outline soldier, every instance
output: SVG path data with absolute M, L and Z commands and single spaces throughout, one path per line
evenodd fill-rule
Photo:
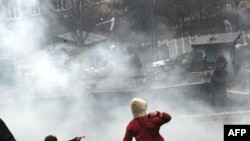
M 222 52 L 219 52 L 217 56 L 217 59 L 215 63 L 215 68 L 212 79 L 212 82 L 214 90 L 214 99 L 215 105 L 222 105 L 226 104 L 227 100 L 226 85 L 227 78 L 226 80 L 227 74 L 227 70 L 226 72 L 227 65 L 227 61 L 225 57 L 224 57 Z
M 226 68 L 228 63 L 225 57 L 224 57 L 222 52 L 220 52 L 217 54 L 217 58 L 215 64 L 215 69 L 219 70 L 220 71 L 226 71 Z

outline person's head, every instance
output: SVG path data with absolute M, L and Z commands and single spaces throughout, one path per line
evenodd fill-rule
M 219 57 L 223 57 L 223 53 L 222 52 L 218 52 L 217 56 Z
M 137 98 L 133 98 L 131 101 L 131 107 L 132 113 L 134 118 L 139 117 L 146 115 L 147 105 L 146 101 L 142 100 L 144 99 Z
M 56 136 L 52 135 L 49 135 L 45 137 L 44 141 L 58 141 Z

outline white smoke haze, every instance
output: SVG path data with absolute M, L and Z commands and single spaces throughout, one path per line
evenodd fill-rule
M 27 20 L 20 19 L 18 22 L 19 28 L 15 29 L 5 28 L 1 27 L 1 40 L 5 40 L 3 47 L 11 46 L 14 54 L 13 59 L 17 68 L 17 85 L 14 87 L 1 86 L 0 105 L 0 116 L 5 122 L 15 137 L 17 141 L 38 140 L 42 141 L 49 134 L 56 135 L 60 141 L 67 140 L 79 135 L 86 135 L 85 141 L 103 140 L 107 140 L 111 141 L 122 140 L 125 132 L 126 126 L 132 118 L 132 114 L 130 110 L 130 100 L 134 97 L 139 97 L 145 99 L 148 103 L 148 112 L 156 110 L 169 112 L 172 116 L 172 120 L 161 128 L 161 133 L 168 141 L 181 141 L 187 139 L 191 141 L 221 141 L 223 138 L 223 127 L 224 123 L 240 123 L 247 124 L 250 122 L 246 119 L 232 118 L 230 120 L 205 118 L 196 118 L 188 117 L 188 115 L 213 113 L 217 110 L 213 108 L 202 99 L 190 97 L 190 93 L 200 93 L 193 89 L 173 90 L 153 92 L 148 90 L 136 93 L 104 93 L 94 94 L 88 93 L 84 86 L 78 84 L 76 80 L 80 79 L 85 76 L 84 72 L 78 70 L 85 69 L 86 62 L 81 62 L 73 60 L 69 70 L 55 64 L 68 59 L 63 57 L 55 63 L 48 51 L 39 48 L 42 46 L 39 40 L 43 33 L 46 25 L 39 25 L 39 31 L 33 31 L 34 27 L 38 26 L 36 22 Z M 99 82 L 97 87 L 101 89 L 108 89 L 114 86 L 124 88 L 131 86 L 131 80 L 124 76 L 131 74 L 128 61 L 127 63 L 128 54 L 119 52 L 109 53 L 113 50 L 101 50 L 108 46 L 100 44 L 99 52 L 107 52 L 106 61 L 111 65 L 116 66 L 111 70 L 106 70 L 112 74 L 106 79 Z M 146 36 L 139 36 L 137 40 L 142 40 Z M 124 48 L 128 43 L 123 45 L 117 48 Z M 24 75 L 21 74 L 20 70 L 25 70 Z M 177 76 L 180 74 L 171 74 L 171 76 Z M 133 33 L 133 35 L 138 35 L 142 33 Z M 12 47 L 14 43 L 16 48 Z
M 248 26 L 250 17 L 249 16 L 249 8 L 244 8 L 239 10 L 238 9 L 238 13 L 237 11 L 239 18 L 239 20 L 243 27 L 244 29 L 244 26 Z
M 148 111 L 160 110 L 169 112 L 173 118 L 170 122 L 162 127 L 161 130 L 162 135 L 168 140 L 182 140 L 188 138 L 193 141 L 200 140 L 222 140 L 223 124 L 220 120 L 205 118 L 195 118 L 181 117 L 184 115 L 192 115 L 194 110 L 202 110 L 204 107 L 204 114 L 212 112 L 212 110 L 207 110 L 208 107 L 202 102 L 197 102 L 196 105 L 190 105 L 186 103 L 185 96 L 176 99 L 170 94 L 177 94 L 173 92 L 163 93 L 157 95 L 157 93 L 127 94 L 98 94 L 94 95 L 86 93 L 82 95 L 57 98 L 42 99 L 31 101 L 16 101 L 15 103 L 1 104 L 1 118 L 3 118 L 17 139 L 18 140 L 37 139 L 42 140 L 46 135 L 51 134 L 57 135 L 60 140 L 66 140 L 82 134 L 86 135 L 86 140 L 96 140 L 101 138 L 103 140 L 122 140 L 127 123 L 131 120 L 132 116 L 129 105 L 132 97 L 141 97 L 148 101 Z M 235 123 L 239 123 L 239 120 L 236 119 Z

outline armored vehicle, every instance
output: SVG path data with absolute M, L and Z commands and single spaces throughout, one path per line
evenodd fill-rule
M 217 54 L 220 53 L 222 54 L 227 62 L 227 66 L 225 71 L 225 75 L 227 76 L 225 81 L 227 81 L 226 85 L 228 86 L 232 85 L 235 75 L 235 55 L 236 45 L 241 37 L 241 32 L 230 32 L 232 33 L 227 33 L 206 35 L 200 36 L 195 39 L 191 44 L 192 52 L 186 53 L 179 56 L 174 59 L 175 65 L 173 70 L 161 75 L 156 77 L 155 83 L 151 87 L 151 89 L 170 88 L 182 88 L 186 89 L 188 87 L 194 87 L 209 93 L 213 91 L 216 85 L 216 81 L 221 81 L 216 72 L 216 66 Z

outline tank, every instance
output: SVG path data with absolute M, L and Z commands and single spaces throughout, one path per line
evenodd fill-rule
M 214 92 L 218 84 L 222 84 L 222 80 L 226 82 L 226 86 L 232 85 L 235 75 L 235 62 L 234 64 L 235 56 L 235 48 L 238 41 L 241 36 L 241 32 L 230 32 L 232 33 L 227 33 L 206 35 L 200 36 L 195 39 L 191 44 L 192 50 L 191 52 L 183 54 L 177 57 L 172 61 L 174 65 L 174 69 L 166 71 L 168 73 L 160 73 L 159 69 L 162 70 L 163 66 L 153 66 L 157 72 L 155 70 L 155 82 L 152 84 L 151 89 L 174 88 L 180 89 L 181 88 L 193 87 L 200 90 L 210 94 Z M 217 56 L 219 52 L 221 53 L 227 62 L 227 66 L 225 72 L 222 72 L 223 76 L 225 74 L 227 77 L 222 78 L 218 73 L 216 65 Z

